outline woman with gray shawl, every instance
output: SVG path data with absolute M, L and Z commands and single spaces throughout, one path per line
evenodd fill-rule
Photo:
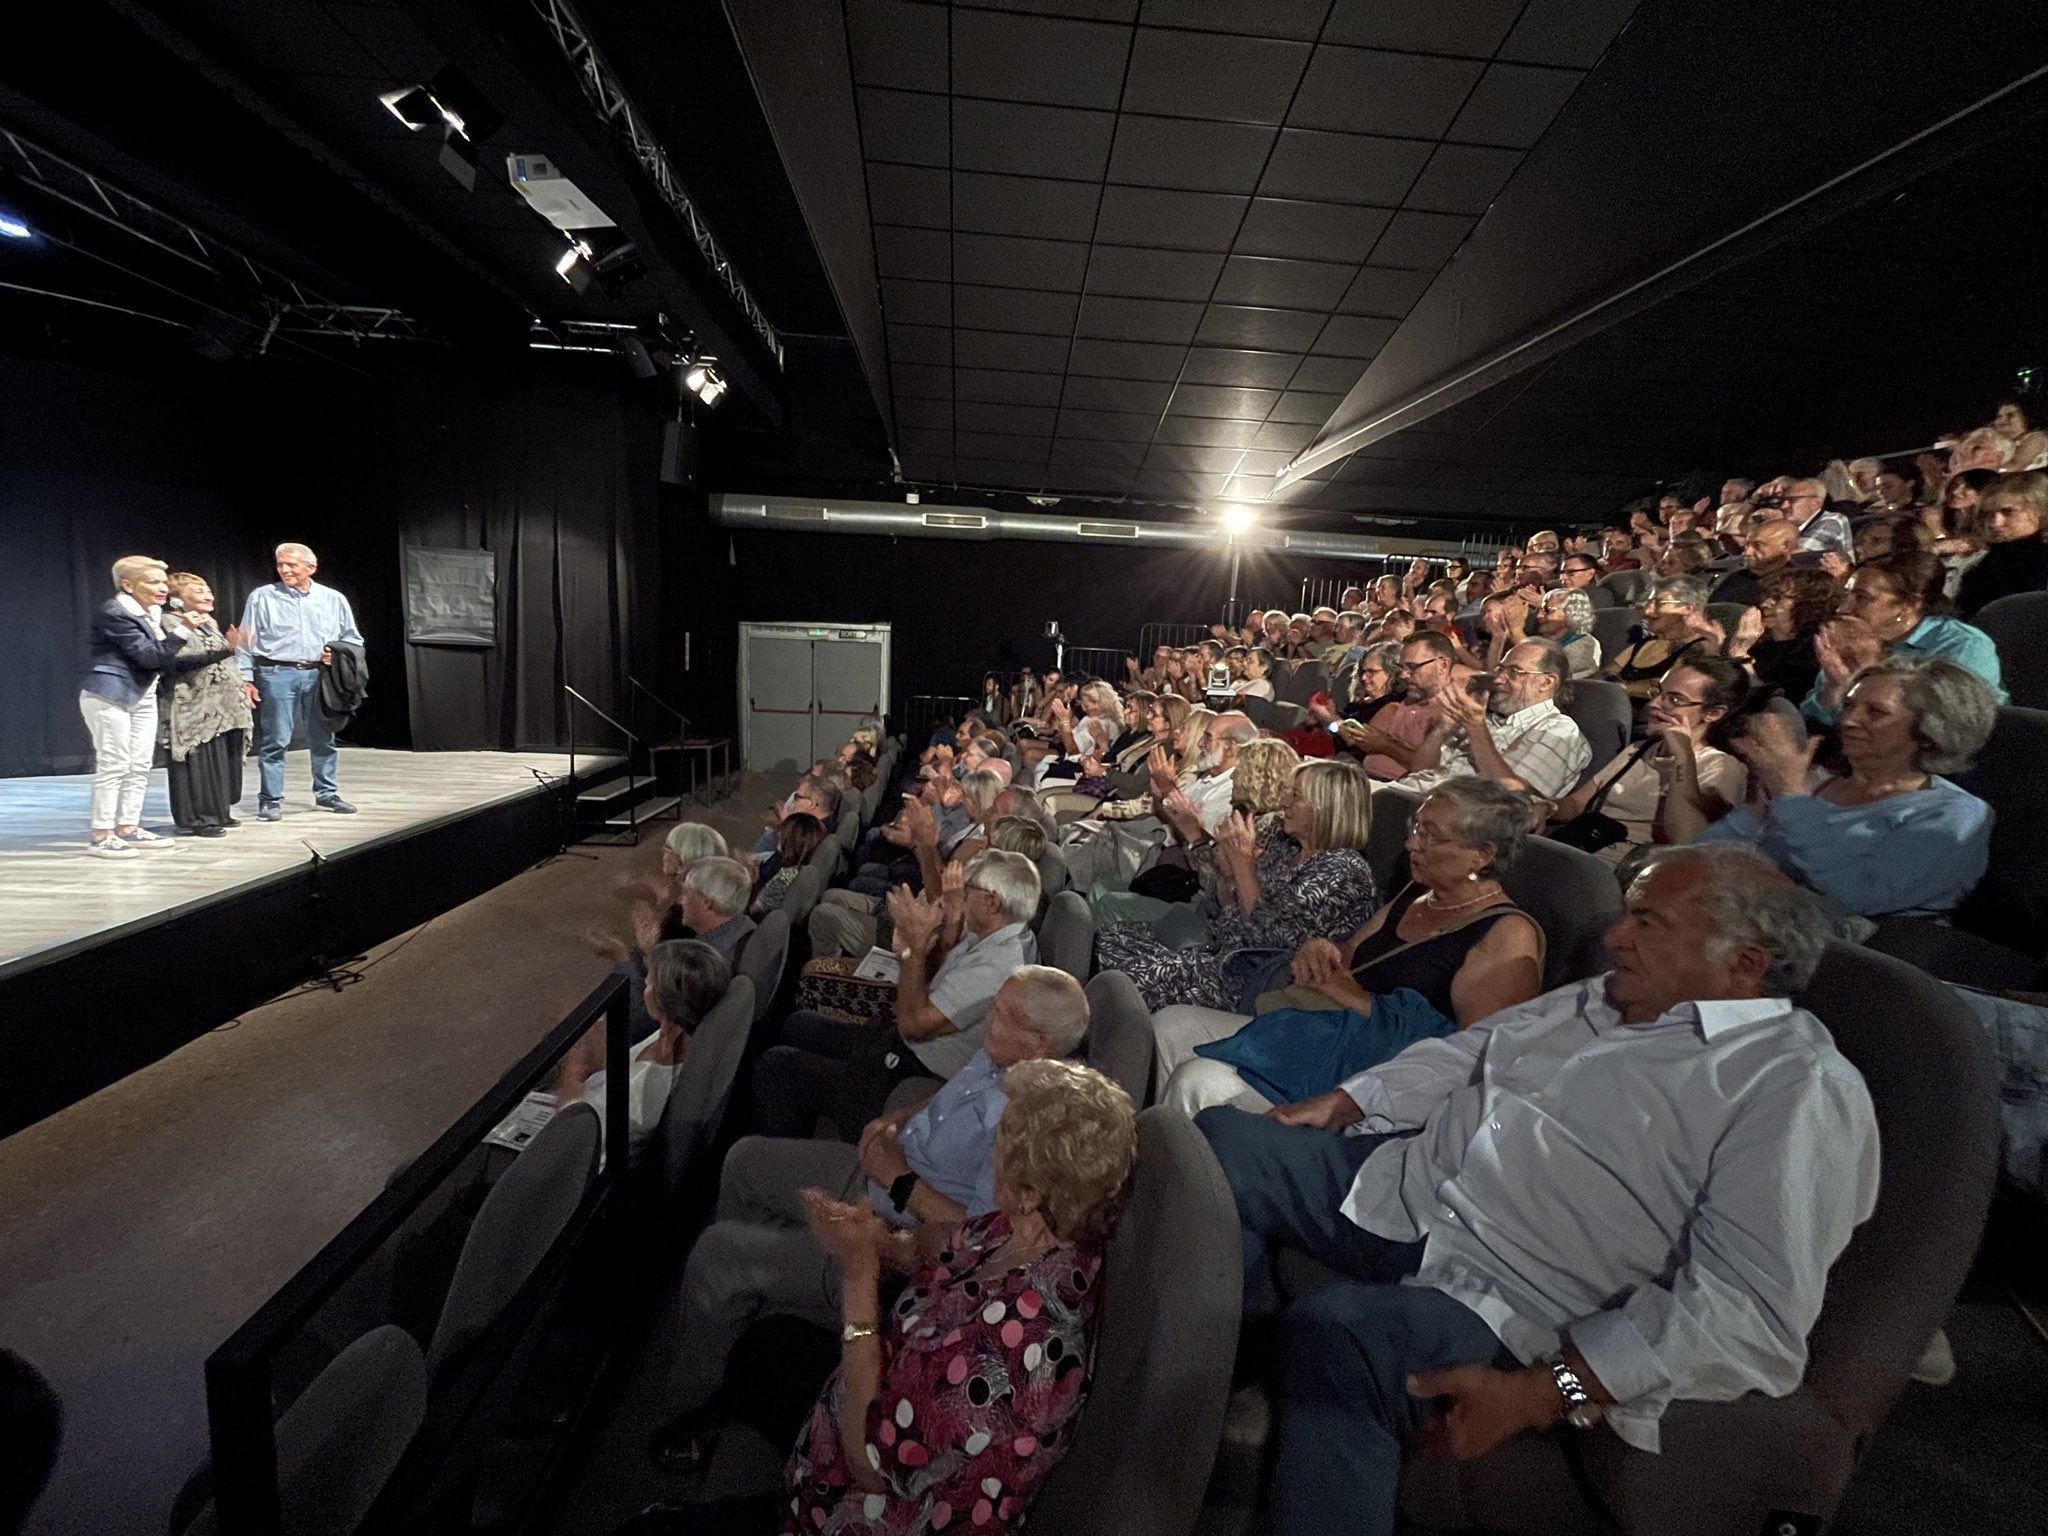
M 215 598 L 206 580 L 183 571 L 168 578 L 172 605 L 163 617 L 167 636 L 182 641 L 181 655 L 214 654 L 216 662 L 179 673 L 162 717 L 162 732 L 169 749 L 169 792 L 174 823 L 191 836 L 218 837 L 239 823 L 231 813 L 241 798 L 243 766 L 252 714 L 233 653 L 214 616 Z

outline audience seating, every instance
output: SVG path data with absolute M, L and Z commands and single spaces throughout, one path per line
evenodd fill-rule
M 1501 879 L 1503 891 L 1539 925 L 1546 939 L 1543 985 L 1545 990 L 1606 971 L 1610 962 L 1603 935 L 1624 912 L 1620 889 L 1612 867 L 1595 856 L 1541 836 L 1526 839 L 1519 859 Z
M 1566 698 L 1559 707 L 1579 728 L 1591 750 L 1591 762 L 1578 783 L 1585 784 L 1628 746 L 1633 727 L 1633 703 L 1620 684 L 1593 679 L 1572 681 Z
M 670 1197 L 683 1190 L 701 1155 L 718 1142 L 739 1070 L 759 1011 L 752 979 L 743 973 L 734 977 L 724 998 L 704 1015 L 693 1034 L 651 1143 L 650 1166 L 660 1169 L 660 1190 Z
M 1275 679 L 1275 703 L 1306 706 L 1316 693 L 1329 691 L 1330 670 L 1327 664 L 1320 661 L 1302 661 L 1296 663 L 1284 679 Z
M 1087 1062 L 1123 1087 L 1136 1107 L 1143 1109 L 1152 1102 L 1152 1081 L 1155 1053 L 1151 1014 L 1128 974 L 1121 971 L 1101 972 L 1085 985 L 1090 1009 L 1090 1022 L 1084 1055 Z
M 1954 775 L 1956 783 L 1989 803 L 1994 813 L 1987 873 L 1953 916 L 1953 926 L 1926 919 L 1892 918 L 1881 924 L 1872 946 L 1926 966 L 1945 979 L 1981 986 L 2031 987 L 2039 981 L 2048 942 L 2048 815 L 2048 710 L 2008 707 L 2000 710 L 1992 735 L 1972 768 Z
M 388 1323 L 367 1332 L 341 1351 L 276 1420 L 277 1478 L 281 1531 L 297 1536 L 354 1536 L 424 1421 L 428 1399 L 428 1373 L 417 1343 L 403 1328 Z M 187 1536 L 212 1536 L 218 1530 L 215 1509 L 210 1500 L 186 1529 Z
M 1041 962 L 1066 972 L 1085 985 L 1093 973 L 1093 957 L 1095 926 L 1091 910 L 1086 899 L 1076 892 L 1066 891 L 1051 896 L 1037 930 Z
M 1030 1529 L 1067 1536 L 1184 1536 L 1193 1529 L 1222 1429 L 1242 1304 L 1237 1208 L 1221 1169 L 1194 1124 L 1175 1110 L 1154 1106 L 1138 1119 L 1138 1162 L 1129 1204 L 1106 1254 L 1093 1387 L 1066 1457 L 1048 1477 L 1030 1513 Z
M 1071 873 L 1062 851 L 1058 846 L 1048 841 L 1044 851 L 1036 862 L 1041 882 L 1041 893 L 1048 898 L 1068 889 L 1071 882 Z
M 1970 622 L 1992 638 L 1997 648 L 2003 681 L 2013 705 L 2036 710 L 2048 709 L 2048 593 L 2019 593 L 1989 602 Z
M 1382 901 L 1390 900 L 1408 881 L 1408 864 L 1405 843 L 1415 814 L 1421 804 L 1421 795 L 1386 783 L 1373 787 L 1370 800 L 1371 812 L 1365 855 Z
M 793 929 L 806 922 L 826 886 L 834 867 L 835 860 L 821 861 L 815 857 L 798 872 L 785 894 L 780 909 Z
M 1403 1485 L 1403 1513 L 1425 1529 L 1510 1531 L 1621 1530 L 1633 1536 L 1751 1536 L 1774 1529 L 1811 1530 L 1831 1518 L 1860 1457 L 1894 1404 L 1926 1343 L 1948 1316 L 1975 1252 L 1994 1184 L 1998 1145 L 1997 1076 L 1983 1029 L 1948 989 L 1906 964 L 1853 946 L 1835 945 L 1800 1001 L 1822 1019 L 1869 1086 L 1884 1150 L 1884 1175 L 1873 1217 L 1859 1228 L 1831 1273 L 1825 1306 L 1810 1338 L 1806 1381 L 1779 1400 L 1752 1394 L 1731 1403 L 1680 1402 L 1664 1415 L 1661 1455 L 1636 1453 L 1603 1428 L 1577 1437 L 1524 1435 L 1473 1463 L 1412 1461 Z M 1601 1521 L 1564 1464 L 1569 1455 L 1614 1525 Z
M 1639 606 L 1647 597 L 1654 579 L 1649 573 L 1641 570 L 1621 570 L 1610 573 L 1599 580 L 1595 585 L 1612 594 L 1621 606 Z
M 61 1438 L 62 1412 L 53 1390 L 32 1363 L 11 1351 L 0 1348 L 0 1445 L 8 1446 L 7 1459 L 0 1463 L 0 1532 L 20 1531 L 54 1468 Z
M 778 909 L 768 913 L 741 947 L 736 974 L 750 981 L 753 1000 L 753 1022 L 762 1023 L 781 987 L 791 942 L 790 918 L 786 910 Z
M 601 1121 L 591 1106 L 576 1102 L 560 1110 L 502 1174 L 484 1200 L 466 1238 L 426 1355 L 427 1372 L 434 1381 L 442 1381 L 472 1345 L 484 1334 L 539 1267 L 583 1199 L 599 1167 Z
M 1628 646 L 1631 634 L 1642 622 L 1642 609 L 1632 606 L 1595 609 L 1593 620 L 1593 632 L 1600 645 L 1603 664 L 1611 660 Z

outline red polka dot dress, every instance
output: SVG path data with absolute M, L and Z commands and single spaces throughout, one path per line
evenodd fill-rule
M 855 1449 L 880 1473 L 890 1492 L 870 1495 L 855 1485 L 839 1435 L 840 1374 L 829 1381 L 788 1464 L 784 1536 L 915 1536 L 948 1531 L 980 1536 L 1017 1530 L 1037 1488 L 1062 1455 L 1088 1387 L 1090 1345 L 1102 1255 L 1095 1249 L 1064 1245 L 1007 1274 L 974 1277 L 983 1259 L 1009 1236 L 1008 1222 L 998 1211 L 963 1223 L 948 1249 L 915 1273 L 883 1323 L 881 1383 L 867 1419 L 867 1445 Z

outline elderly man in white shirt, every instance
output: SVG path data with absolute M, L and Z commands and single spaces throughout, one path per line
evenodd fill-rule
M 1491 699 L 1483 703 L 1460 686 L 1441 688 L 1434 697 L 1439 716 L 1415 751 L 1410 772 L 1393 782 L 1420 794 L 1453 777 L 1484 776 L 1550 800 L 1574 790 L 1591 761 L 1591 750 L 1577 724 L 1559 710 L 1556 699 L 1569 680 L 1570 662 L 1562 647 L 1548 639 L 1531 639 L 1512 648 L 1495 669 Z
M 1830 1267 L 1874 1207 L 1879 1177 L 1878 1126 L 1865 1084 L 1818 1020 L 1788 999 L 1812 978 L 1830 931 L 1814 899 L 1749 849 L 1661 849 L 1629 893 L 1627 914 L 1607 935 L 1614 971 L 1505 1010 L 1462 1032 L 1420 1043 L 1324 1095 L 1259 1116 L 1222 1106 L 1197 1117 L 1233 1187 L 1241 1220 L 1248 1313 L 1272 1312 L 1271 1249 L 1294 1246 L 1352 1277 L 1292 1305 L 1284 1320 L 1274 1505 L 1278 1533 L 1392 1533 L 1404 1441 L 1471 1459 L 1520 1431 L 1604 1419 L 1627 1444 L 1655 1453 L 1661 1415 L 1670 1402 L 1789 1394 L 1800 1382 Z

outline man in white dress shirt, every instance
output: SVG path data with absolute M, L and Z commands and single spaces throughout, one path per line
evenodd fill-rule
M 1627 914 L 1607 935 L 1615 969 L 1411 1048 L 1319 1097 L 1257 1116 L 1226 1106 L 1197 1117 L 1230 1180 L 1241 1217 L 1248 1315 L 1272 1314 L 1271 1249 L 1294 1246 L 1354 1278 L 1298 1301 L 1283 1314 L 1274 1528 L 1285 1535 L 1341 1530 L 1376 1536 L 1393 1531 L 1403 1442 L 1417 1430 L 1425 1448 L 1475 1458 L 1519 1431 L 1604 1419 L 1630 1446 L 1656 1452 L 1661 1414 L 1671 1402 L 1788 1394 L 1800 1383 L 1829 1268 L 1874 1206 L 1880 1166 L 1876 1120 L 1864 1082 L 1817 1019 L 1788 1000 L 1811 979 L 1829 932 L 1816 902 L 1767 861 L 1743 849 L 1662 849 L 1629 893 Z

